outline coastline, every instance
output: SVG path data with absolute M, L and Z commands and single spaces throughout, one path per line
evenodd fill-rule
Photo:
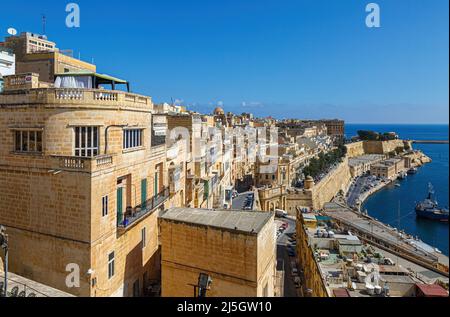
M 375 187 L 359 195 L 357 199 L 358 201 L 358 207 L 352 208 L 345 203 L 346 206 L 354 213 L 362 217 L 365 217 L 378 225 L 387 229 L 396 231 L 400 239 L 405 239 L 410 244 L 415 246 L 416 250 L 420 250 L 430 252 L 439 258 L 439 262 L 448 267 L 449 260 L 447 255 L 438 250 L 438 248 L 423 241 L 422 237 L 413 235 L 403 230 L 393 228 L 391 225 L 380 220 L 371 215 L 369 211 L 362 210 L 365 202 L 372 196 L 389 186 L 391 186 L 399 180 L 400 173 L 385 182 L 382 182 Z M 427 164 L 432 163 L 432 159 L 421 151 L 415 151 L 416 158 L 411 167 L 414 168 L 420 168 Z M 405 169 L 400 172 L 406 172 L 409 169 Z

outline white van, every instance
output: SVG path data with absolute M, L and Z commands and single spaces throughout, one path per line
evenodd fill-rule
M 286 211 L 278 209 L 275 210 L 276 216 L 277 217 L 282 218 L 286 218 L 288 214 Z

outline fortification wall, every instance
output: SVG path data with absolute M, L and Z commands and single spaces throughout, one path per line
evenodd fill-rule
M 312 204 L 314 209 L 322 209 L 324 205 L 332 200 L 341 190 L 345 192 L 348 188 L 352 179 L 347 157 L 341 164 L 325 178 L 315 186 L 312 190 Z
M 364 153 L 367 154 L 387 154 L 391 152 L 396 150 L 398 147 L 404 148 L 405 144 L 403 140 L 394 140 L 390 141 L 365 141 L 364 144 Z
M 364 147 L 364 143 L 362 142 L 358 142 L 349 144 L 346 145 L 347 149 L 347 154 L 348 158 L 351 158 L 364 155 L 365 154 Z

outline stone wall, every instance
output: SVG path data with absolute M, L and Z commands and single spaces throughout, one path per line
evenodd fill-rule
M 312 192 L 313 208 L 318 209 L 322 209 L 325 203 L 330 202 L 341 190 L 345 192 L 348 188 L 350 184 L 351 180 L 351 175 L 350 170 L 347 157 L 337 168 L 328 175 L 320 182 L 313 187 Z
M 273 282 L 275 259 L 275 237 L 273 220 L 269 221 L 259 234 L 247 234 L 217 229 L 210 227 L 180 223 L 160 219 L 162 255 L 162 297 L 192 297 L 194 293 L 193 285 L 197 285 L 199 273 L 207 273 L 213 278 L 213 285 L 207 296 L 214 297 L 253 297 L 262 296 L 262 290 L 266 284 L 272 284 L 269 288 L 270 294 L 273 294 Z
M 349 144 L 346 145 L 347 149 L 347 154 L 348 158 L 351 158 L 364 155 L 365 154 L 364 147 L 364 143 L 362 142 L 357 142 Z
M 348 165 L 348 159 L 346 158 L 338 167 L 323 179 L 310 190 L 296 189 L 288 189 L 286 197 L 286 211 L 291 215 L 296 215 L 297 208 L 306 208 L 310 210 L 313 209 L 318 210 L 323 208 L 324 204 L 330 202 L 342 189 L 345 193 L 349 186 L 351 181 L 351 176 L 350 169 Z
M 364 144 L 364 154 L 388 154 L 393 151 L 400 147 L 403 148 L 405 147 L 405 144 L 403 140 L 393 140 L 391 141 L 365 141 Z

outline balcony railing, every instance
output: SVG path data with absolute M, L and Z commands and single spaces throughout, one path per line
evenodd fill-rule
M 106 107 L 119 107 L 123 109 L 132 108 L 151 110 L 153 106 L 152 99 L 148 97 L 120 91 L 109 90 L 91 89 L 65 88 L 43 88 L 41 84 L 38 86 L 34 85 L 35 77 L 31 76 L 9 77 L 7 84 L 16 89 L 23 89 L 23 93 L 18 94 L 14 93 L 9 94 L 4 92 L 0 98 L 2 104 L 24 104 L 29 105 L 36 104 L 41 106 L 49 104 L 57 106 L 60 105 L 65 107 L 70 106 L 84 106 L 100 105 Z
M 131 210 L 131 214 L 125 214 L 123 220 L 118 223 L 119 229 L 126 229 L 130 227 L 141 219 L 148 215 L 154 211 L 164 203 L 169 198 L 170 192 L 169 188 L 165 188 L 162 192 L 152 198 L 148 200 L 143 204 L 138 206 Z
M 84 172 L 92 172 L 95 170 L 103 168 L 113 164 L 113 155 L 103 155 L 96 157 L 92 158 L 80 157 L 73 157 L 51 156 L 55 160 L 54 167 L 55 168 L 66 170 Z

